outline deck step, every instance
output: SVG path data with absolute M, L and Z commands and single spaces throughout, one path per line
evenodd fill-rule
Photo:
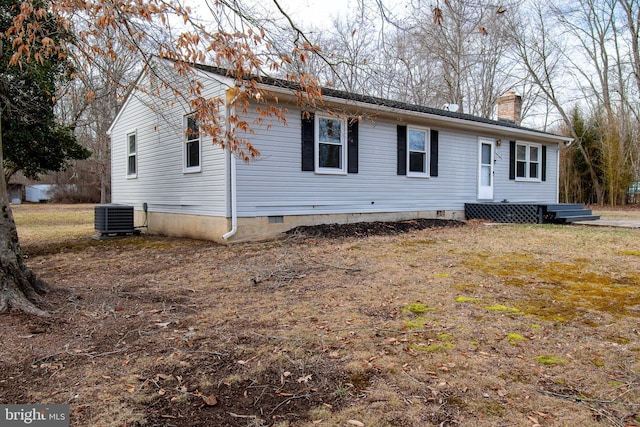
M 565 223 L 571 223 L 581 221 L 588 221 L 599 220 L 601 216 L 597 215 L 574 215 L 576 216 L 571 216 L 559 218 L 557 219 L 563 219 Z
M 568 203 L 566 204 L 552 204 L 546 205 L 546 211 L 547 221 L 561 223 L 571 223 L 579 221 L 590 221 L 600 219 L 599 215 L 593 215 L 592 210 L 586 209 L 583 204 Z
M 580 210 L 584 210 L 584 206 L 583 204 L 571 203 L 562 203 L 558 204 L 551 204 L 545 205 L 546 207 L 547 212 L 558 212 L 563 211 Z
M 592 212 L 591 210 L 583 209 L 580 209 L 576 210 L 572 210 L 550 211 L 554 213 L 555 213 L 555 218 L 559 219 L 562 218 L 567 218 L 575 216 L 592 216 Z

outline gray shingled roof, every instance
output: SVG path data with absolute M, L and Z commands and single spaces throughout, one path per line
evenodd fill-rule
M 365 95 L 330 88 L 322 87 L 322 95 L 328 97 L 369 104 L 375 106 L 381 106 L 408 111 L 428 114 L 461 120 L 481 123 L 528 131 L 536 132 L 541 134 L 554 135 L 550 133 L 526 127 L 520 126 L 508 121 L 487 119 L 482 117 L 429 107 Z M 254 80 L 264 84 L 294 90 L 300 90 L 301 87 L 298 83 L 282 79 L 264 76 L 255 76 L 247 79 Z M 191 64 L 197 69 L 227 77 L 234 77 L 230 71 L 223 68 L 201 64 Z

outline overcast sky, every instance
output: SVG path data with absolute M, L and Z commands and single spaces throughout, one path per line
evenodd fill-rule
M 351 6 L 356 8 L 357 2 L 354 0 L 278 0 L 283 9 L 293 18 L 295 22 L 306 27 L 308 26 L 321 27 L 329 27 L 334 17 L 341 15 L 347 12 Z

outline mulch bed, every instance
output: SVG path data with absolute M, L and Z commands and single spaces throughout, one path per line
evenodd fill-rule
M 300 226 L 287 231 L 287 235 L 306 237 L 341 238 L 348 237 L 366 237 L 380 235 L 390 235 L 432 228 L 457 227 L 465 225 L 462 221 L 438 219 L 414 219 L 394 222 L 365 222 L 341 224 L 326 224 L 311 226 Z

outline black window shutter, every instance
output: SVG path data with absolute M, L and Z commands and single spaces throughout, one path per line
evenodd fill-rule
M 435 130 L 431 130 L 430 135 L 430 177 L 438 177 L 438 154 L 439 148 L 438 143 L 439 133 Z
M 348 169 L 348 173 L 358 173 L 358 160 L 359 162 L 358 153 L 359 150 L 358 145 L 358 127 L 359 123 L 357 118 L 349 118 L 348 121 L 347 153 Z
M 509 153 L 510 153 L 509 158 L 509 179 L 511 180 L 515 180 L 516 170 L 516 141 L 510 141 L 509 144 L 510 144 Z
M 542 181 L 546 181 L 547 158 L 547 148 L 544 144 L 542 147 L 542 156 L 541 173 L 541 177 Z
M 406 160 L 407 152 L 406 154 L 407 145 L 406 141 L 407 135 L 407 126 L 399 125 L 397 127 L 397 175 L 406 175 Z
M 301 134 L 302 158 L 302 171 L 314 171 L 314 146 L 315 142 L 314 135 L 314 113 L 308 113 L 302 112 Z

